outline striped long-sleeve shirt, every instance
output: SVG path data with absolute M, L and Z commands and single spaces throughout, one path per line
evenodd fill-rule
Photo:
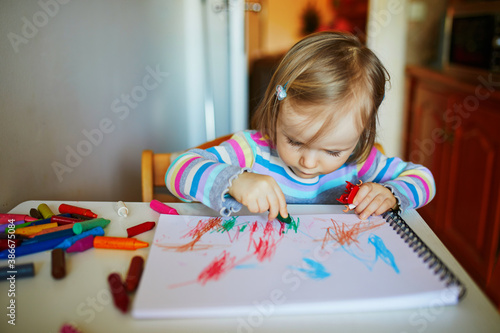
M 198 201 L 226 216 L 241 209 L 242 205 L 228 194 L 228 190 L 233 180 L 244 171 L 272 176 L 281 188 L 288 204 L 335 204 L 345 189 L 346 181 L 358 184 L 358 180 L 379 183 L 390 189 L 395 196 L 402 210 L 421 207 L 429 202 L 435 196 L 435 184 L 431 172 L 423 166 L 403 161 L 398 158 L 388 158 L 373 147 L 366 161 L 356 164 L 345 164 L 334 172 L 309 179 L 300 178 L 282 161 L 268 140 L 258 132 L 249 130 L 236 133 L 231 139 L 218 146 L 205 150 L 193 149 L 179 156 L 168 169 L 165 179 L 169 191 L 184 201 Z

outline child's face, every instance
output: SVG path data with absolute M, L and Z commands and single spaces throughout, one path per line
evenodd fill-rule
M 306 116 L 311 111 L 316 111 L 320 107 L 323 111 L 330 106 L 293 106 L 285 99 L 280 113 L 276 130 L 276 147 L 280 157 L 298 177 L 308 179 L 335 171 L 345 163 L 355 148 L 360 136 L 360 131 L 356 125 L 354 111 L 348 114 L 334 124 L 330 124 L 327 133 L 309 145 L 305 145 L 322 127 L 324 121 L 322 117 L 311 120 Z

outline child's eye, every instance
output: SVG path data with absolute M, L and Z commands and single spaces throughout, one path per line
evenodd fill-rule
M 341 153 L 339 152 L 341 151 L 324 151 L 329 155 L 335 157 L 339 157 Z
M 298 142 L 293 140 L 288 137 L 287 136 L 287 140 L 290 145 L 298 147 L 302 146 L 302 143 Z

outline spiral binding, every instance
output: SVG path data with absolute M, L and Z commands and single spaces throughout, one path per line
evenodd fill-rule
M 454 285 L 461 289 L 458 297 L 459 301 L 465 295 L 466 291 L 465 286 L 443 262 L 422 240 L 401 217 L 398 213 L 392 210 L 388 211 L 382 215 L 386 221 L 408 245 L 422 259 L 424 263 L 428 264 L 429 269 L 434 269 L 434 274 L 439 275 L 440 281 L 445 281 L 447 287 Z

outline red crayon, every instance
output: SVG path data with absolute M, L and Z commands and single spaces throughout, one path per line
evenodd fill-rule
M 22 239 L 17 238 L 15 239 L 0 239 L 0 251 L 2 251 L 9 248 L 15 248 L 21 245 Z
M 149 221 L 151 222 L 145 222 L 135 226 L 131 227 L 127 229 L 127 234 L 129 238 L 142 233 L 150 230 L 154 228 L 155 226 L 155 222 Z
M 143 270 L 144 263 L 144 259 L 142 257 L 138 256 L 134 256 L 131 261 L 125 283 L 126 291 L 131 292 L 135 291 L 137 287 L 141 277 Z
M 97 218 L 97 214 L 93 213 L 90 209 L 87 209 L 70 205 L 65 204 L 61 204 L 59 207 L 59 211 L 60 213 L 64 213 L 77 214 L 93 218 Z
M 51 217 L 51 222 L 54 222 L 61 226 L 62 225 L 72 224 L 80 222 L 82 222 L 82 220 L 74 218 L 67 217 L 54 215 L 54 216 Z
M 108 282 L 114 302 L 115 306 L 119 309 L 124 313 L 128 311 L 129 298 L 127 294 L 123 283 L 119 274 L 117 273 L 113 273 L 108 276 Z

